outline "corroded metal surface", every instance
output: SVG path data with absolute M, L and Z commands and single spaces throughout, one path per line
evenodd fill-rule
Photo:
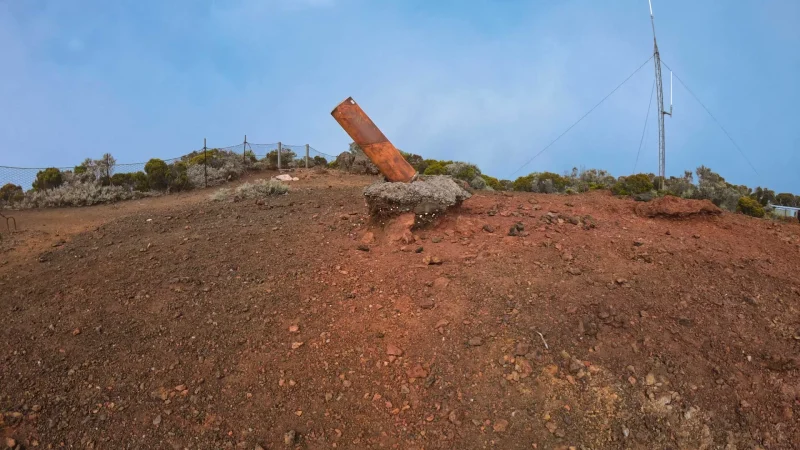
M 401 154 L 352 98 L 348 98 L 336 107 L 331 114 L 359 147 L 363 150 L 366 155 L 378 168 L 388 181 L 395 182 L 409 182 L 417 175 L 415 169 L 405 160 Z

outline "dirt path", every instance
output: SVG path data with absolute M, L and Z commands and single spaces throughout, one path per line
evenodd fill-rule
M 477 195 L 435 228 L 406 234 L 369 225 L 360 188 L 372 179 L 331 174 L 300 180 L 288 195 L 269 199 L 263 204 L 209 202 L 206 191 L 98 208 L 25 212 L 20 222 L 45 234 L 39 241 L 23 233 L 17 244 L 6 244 L 2 258 L 10 262 L 0 268 L 0 405 L 2 434 L 26 446 L 168 448 L 540 448 L 798 448 L 800 403 L 800 227 L 731 215 L 675 221 L 636 216 L 633 202 L 598 193 L 575 196 L 488 193 Z M 518 221 L 524 225 L 516 237 L 507 233 Z M 48 243 L 63 236 L 67 241 L 53 248 Z

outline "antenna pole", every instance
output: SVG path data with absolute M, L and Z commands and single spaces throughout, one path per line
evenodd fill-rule
M 665 155 L 666 151 L 664 115 L 672 115 L 672 105 L 669 112 L 665 111 L 664 106 L 664 101 L 660 54 L 658 49 L 655 31 L 654 20 L 654 16 L 652 10 L 652 1 L 648 0 L 649 2 L 651 17 L 651 24 L 653 32 L 654 44 L 654 57 L 656 84 L 657 100 L 660 113 L 658 122 L 659 128 L 659 176 L 661 180 L 661 189 L 664 189 L 665 173 Z M 671 88 L 670 103 L 672 103 L 672 74 L 670 84 Z

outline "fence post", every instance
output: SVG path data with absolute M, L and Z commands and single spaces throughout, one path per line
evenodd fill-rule
M 305 164 L 307 170 L 309 166 L 309 144 L 306 144 L 305 147 Z
M 247 160 L 246 154 L 247 144 L 247 138 L 245 134 L 244 138 L 243 151 L 243 162 L 246 166 Z
M 107 178 L 106 182 L 110 185 L 110 158 L 109 160 L 110 154 L 108 153 L 106 153 L 105 158 L 107 173 Z
M 280 172 L 281 168 L 281 158 L 282 148 L 282 144 L 283 143 L 279 142 L 277 144 L 277 152 L 278 160 L 277 158 L 278 165 L 278 169 Z
M 203 152 L 204 158 L 204 186 L 207 187 L 207 149 L 206 138 L 204 138 L 204 149 L 203 147 L 204 154 Z

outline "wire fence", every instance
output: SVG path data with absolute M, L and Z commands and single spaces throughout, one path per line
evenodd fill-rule
M 242 155 L 242 161 L 246 166 L 261 161 L 273 160 L 275 169 L 280 170 L 317 166 L 331 162 L 336 156 L 321 152 L 308 145 L 287 145 L 280 142 L 269 144 L 250 143 L 245 140 L 243 143 L 225 147 L 205 147 L 194 150 L 182 156 L 163 159 L 159 158 L 168 165 L 178 162 L 190 162 L 195 156 L 204 167 L 209 165 L 210 156 L 220 152 L 231 154 Z M 15 185 L 26 191 L 32 189 L 39 173 L 54 168 L 62 172 L 74 172 L 83 162 L 78 162 L 76 166 L 66 167 L 17 167 L 0 165 L 0 187 L 9 184 Z M 129 163 L 104 161 L 101 157 L 98 178 L 106 177 L 110 179 L 115 174 L 130 174 L 140 172 L 145 172 L 147 161 Z

